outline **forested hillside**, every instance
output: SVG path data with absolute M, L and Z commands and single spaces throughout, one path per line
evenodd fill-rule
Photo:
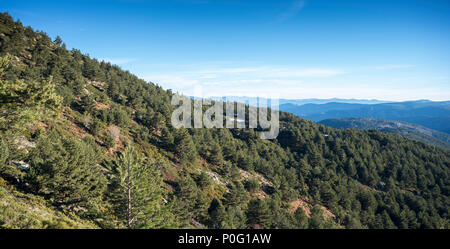
M 449 182 L 450 155 L 448 151 L 395 135 L 376 131 L 352 130 L 338 130 L 314 123 L 287 113 L 280 113 L 280 134 L 276 140 L 261 140 L 254 129 L 174 129 L 170 122 L 171 113 L 176 107 L 170 104 L 172 92 L 150 82 L 146 82 L 115 65 L 92 58 L 75 49 L 69 51 L 59 36 L 53 41 L 43 32 L 37 32 L 4 13 L 0 17 L 0 136 L 0 228 L 88 227 L 109 228 L 298 228 L 449 228 L 450 187 Z

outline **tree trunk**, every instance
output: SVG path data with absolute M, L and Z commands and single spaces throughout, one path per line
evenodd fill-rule
M 132 225 L 132 218 L 131 201 L 131 190 L 130 167 L 130 163 L 128 163 L 127 172 L 128 170 L 127 179 L 127 225 L 128 229 L 131 229 Z

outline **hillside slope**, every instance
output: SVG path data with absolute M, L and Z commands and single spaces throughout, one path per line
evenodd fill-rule
M 328 119 L 320 121 L 319 123 L 327 126 L 339 129 L 343 128 L 344 129 L 352 128 L 357 129 L 376 129 L 384 132 L 388 132 L 397 134 L 414 139 L 425 142 L 429 144 L 438 146 L 449 149 L 450 147 L 450 136 L 449 134 L 429 129 L 425 127 L 404 122 L 389 120 L 370 118 L 340 118 L 338 119 Z
M 82 220 L 73 214 L 60 212 L 53 207 L 41 197 L 22 193 L 18 191 L 12 186 L 8 184 L 0 177 L 0 218 L 0 228 L 17 229 L 31 229 L 35 228 L 58 229 L 66 229 L 70 228 L 77 229 L 92 229 L 99 228 L 92 222 Z
M 176 129 L 171 125 L 170 118 L 175 107 L 169 103 L 173 93 L 153 83 L 144 81 L 115 65 L 93 59 L 75 49 L 69 51 L 59 37 L 52 41 L 44 32 L 36 32 L 4 13 L 0 15 L 1 86 L 0 91 L 0 177 L 22 194 L 35 196 L 59 212 L 71 213 L 84 222 L 103 228 L 180 228 L 184 227 L 213 228 L 449 228 L 449 176 L 450 152 L 395 135 L 374 131 L 352 130 L 338 130 L 314 123 L 284 112 L 280 112 L 280 134 L 276 140 L 260 140 L 257 129 Z M 125 181 L 134 180 L 136 189 L 131 189 L 138 199 L 127 199 Z M 5 223 L 14 216 L 9 213 L 0 213 L 0 223 Z M 18 168 L 13 162 L 22 161 L 30 166 L 28 170 Z M 9 208 L 26 216 L 31 215 L 10 204 Z

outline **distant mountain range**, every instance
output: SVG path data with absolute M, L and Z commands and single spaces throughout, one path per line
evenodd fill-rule
M 389 101 L 385 101 L 373 99 L 367 100 L 369 99 L 342 99 L 338 98 L 324 99 L 311 98 L 309 99 L 279 99 L 279 105 L 286 104 L 302 105 L 309 104 L 315 104 L 338 103 L 342 103 L 363 104 L 372 104 L 389 103 Z M 254 102 L 258 99 L 255 97 L 235 96 L 226 96 L 228 101 L 234 101 L 244 103 L 250 101 Z M 224 100 L 225 97 L 210 97 L 210 99 L 217 100 Z M 259 98 L 264 100 L 268 100 L 265 98 Z M 193 97 L 194 99 L 197 97 Z
M 320 121 L 319 123 L 334 128 L 339 128 L 349 129 L 347 128 L 363 129 L 367 130 L 372 129 L 398 134 L 407 137 L 425 142 L 429 144 L 439 146 L 445 148 L 450 149 L 450 136 L 449 134 L 434 130 L 418 125 L 397 121 L 381 119 L 371 118 L 339 118 L 337 119 L 328 119 Z
M 439 131 L 450 134 L 450 101 L 437 102 L 428 100 L 422 100 L 399 102 L 394 102 L 372 99 L 341 99 L 337 98 L 325 99 L 309 98 L 311 99 L 279 99 L 279 110 L 289 112 L 306 119 L 318 122 L 329 119 L 339 119 L 343 122 L 347 122 L 349 118 L 371 118 L 371 120 L 379 119 L 391 122 L 400 121 L 399 123 L 411 125 L 423 126 L 422 128 L 429 129 L 435 132 Z M 227 96 L 225 97 L 211 97 L 209 99 L 234 101 L 244 103 L 255 103 L 258 99 L 254 97 L 236 96 Z M 376 124 L 368 125 L 367 129 L 378 129 L 376 125 L 381 122 L 377 120 Z M 368 123 L 368 119 L 361 119 L 360 121 L 364 120 L 364 123 Z M 258 98 L 261 100 L 269 100 L 265 98 Z M 354 128 L 366 129 L 358 127 L 349 127 Z M 348 128 L 346 127 L 335 127 L 338 128 Z M 355 124 L 355 119 L 351 121 Z M 198 99 L 196 96 L 191 98 Z M 406 128 L 404 124 L 402 128 Z
M 340 103 L 334 102 L 323 104 L 310 104 L 298 105 L 290 103 L 280 104 L 280 110 L 292 113 L 306 119 L 318 122 L 327 119 L 358 117 L 366 117 L 401 121 L 424 126 L 428 128 L 447 133 L 450 133 L 450 101 L 436 102 L 424 100 L 414 101 L 388 103 L 372 104 Z

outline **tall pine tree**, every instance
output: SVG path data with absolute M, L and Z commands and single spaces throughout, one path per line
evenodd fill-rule
M 113 201 L 117 215 L 127 228 L 131 229 L 138 228 L 172 228 L 176 226 L 173 217 L 170 213 L 163 197 L 162 179 L 154 161 L 150 160 L 144 162 L 143 159 L 132 147 L 128 146 L 118 160 L 114 171 L 113 188 L 114 194 Z

